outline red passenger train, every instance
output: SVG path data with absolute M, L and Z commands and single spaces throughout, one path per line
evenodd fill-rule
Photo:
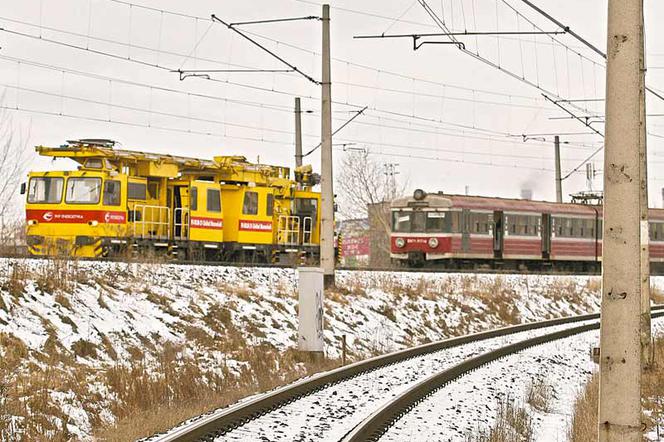
M 539 271 L 546 270 L 577 272 L 599 272 L 601 268 L 602 244 L 602 206 L 585 204 L 555 203 L 525 200 L 427 193 L 418 188 L 412 197 L 397 199 L 391 203 L 392 226 L 391 239 L 391 257 L 393 262 L 410 267 L 435 267 L 455 269 L 506 269 Z M 664 275 L 664 209 L 650 209 L 649 242 L 651 273 Z

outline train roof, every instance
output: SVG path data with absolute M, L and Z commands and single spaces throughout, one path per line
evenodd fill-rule
M 561 203 L 510 198 L 448 194 L 444 194 L 438 193 L 426 194 L 425 198 L 418 201 L 412 196 L 395 199 L 391 205 L 392 209 L 403 207 L 421 206 L 425 203 L 432 208 L 457 208 L 475 210 L 488 210 L 493 211 L 516 212 L 557 213 L 584 216 L 593 216 L 597 213 L 602 214 L 602 205 L 591 205 L 568 203 Z M 649 217 L 664 220 L 664 209 L 649 208 Z

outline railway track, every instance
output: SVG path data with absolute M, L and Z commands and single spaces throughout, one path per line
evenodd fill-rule
M 390 272 L 421 273 L 452 273 L 475 274 L 511 274 L 534 275 L 557 275 L 561 276 L 572 275 L 600 275 L 599 271 L 588 271 L 584 272 L 558 269 L 552 269 L 548 271 L 509 268 L 505 269 L 495 268 L 461 268 L 457 269 L 437 267 L 429 267 L 415 268 L 390 266 L 372 267 L 359 267 L 337 266 L 335 270 L 342 271 Z M 74 262 L 106 262 L 132 264 L 151 264 L 155 263 L 191 266 L 232 267 L 297 269 L 300 265 L 277 263 L 248 263 L 195 260 L 197 261 L 173 260 L 165 258 L 137 257 L 131 258 L 117 257 L 95 258 L 80 258 L 58 257 L 56 259 L 62 259 Z M 49 260 L 53 257 L 35 256 L 20 254 L 6 254 L 0 254 L 0 258 Z
M 334 440 L 355 441 L 376 440 L 402 415 L 423 399 L 447 383 L 483 365 L 530 347 L 599 328 L 598 313 L 508 327 L 427 344 L 362 361 L 308 378 L 245 401 L 236 405 L 209 413 L 184 423 L 164 434 L 153 436 L 150 441 L 168 442 L 258 440 L 267 435 L 272 436 L 268 440 L 295 440 L 294 433 L 303 440 Z M 653 307 L 653 317 L 664 316 L 664 306 Z M 288 427 L 301 425 L 309 419 L 313 424 L 289 432 Z M 333 403 L 322 403 L 333 399 Z

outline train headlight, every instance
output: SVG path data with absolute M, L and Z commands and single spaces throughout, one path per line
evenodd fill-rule
M 405 239 L 400 237 L 395 239 L 395 244 L 397 248 L 401 248 L 405 247 L 406 243 Z
M 100 223 L 96 220 L 92 220 L 88 222 L 89 225 L 93 227 L 97 226 Z
M 433 237 L 428 239 L 428 245 L 430 248 L 434 248 L 438 247 L 439 243 L 438 239 Z
M 414 192 L 413 197 L 415 200 L 419 201 L 423 200 L 426 196 L 427 195 L 425 191 L 421 189 L 416 189 Z

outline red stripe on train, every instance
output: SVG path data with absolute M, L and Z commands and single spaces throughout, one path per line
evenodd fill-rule
M 42 223 L 84 224 L 93 221 L 109 224 L 122 224 L 126 223 L 126 212 L 116 211 L 94 210 L 48 210 L 26 209 L 26 220 L 29 221 L 33 220 Z

